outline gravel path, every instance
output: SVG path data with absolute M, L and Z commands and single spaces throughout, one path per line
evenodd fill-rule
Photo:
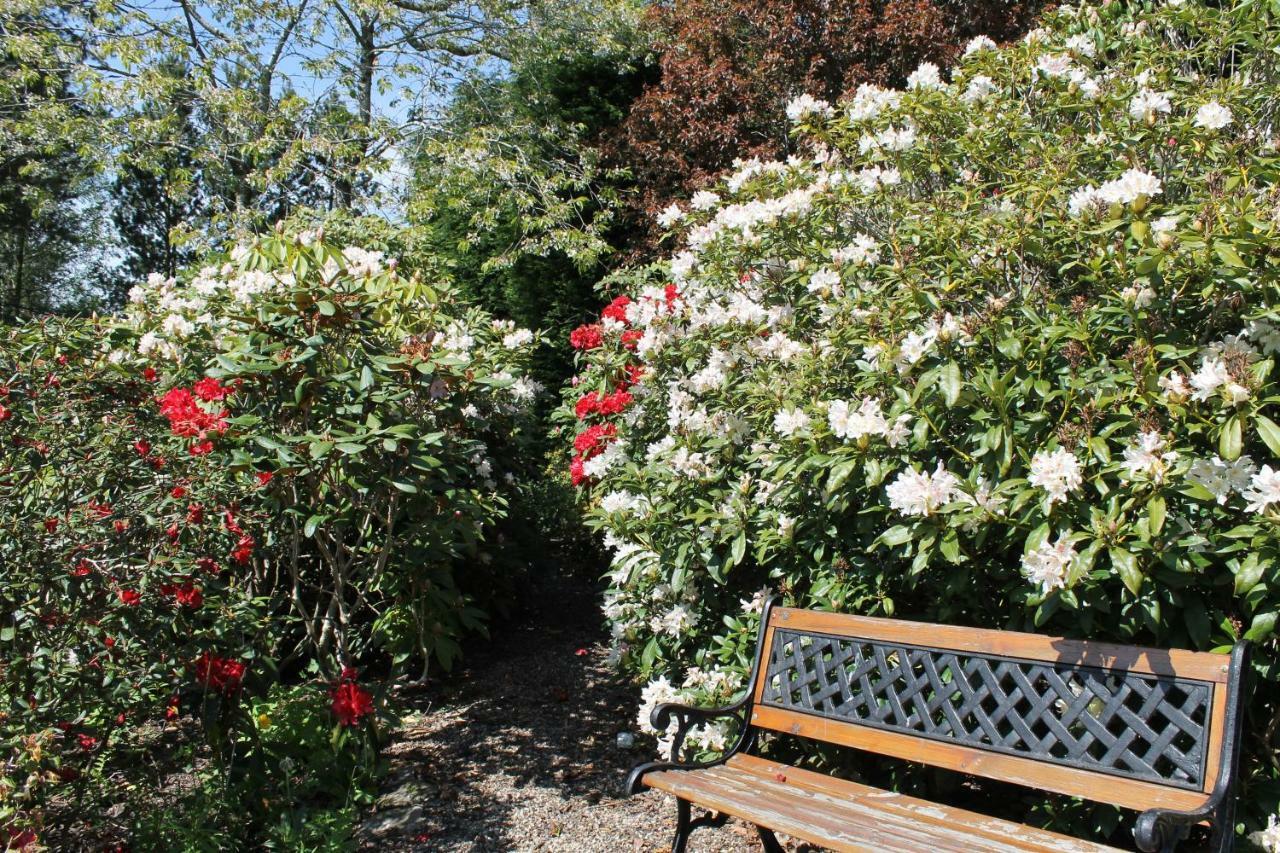
M 633 728 L 638 692 L 603 664 L 606 648 L 595 593 L 589 588 L 554 585 L 530 603 L 517 623 L 496 628 L 492 643 L 474 644 L 461 670 L 406 701 L 411 707 L 387 752 L 391 766 L 377 804 L 362 825 L 359 840 L 363 849 L 386 851 L 655 851 L 668 849 L 675 822 L 673 800 L 657 791 L 624 799 L 619 791 L 627 769 L 649 756 L 651 741 L 629 752 L 615 746 L 618 732 Z M 761 850 L 751 827 L 733 820 L 723 828 L 695 831 L 689 850 L 702 853 Z

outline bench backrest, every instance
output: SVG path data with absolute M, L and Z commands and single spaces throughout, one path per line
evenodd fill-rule
M 1136 809 L 1156 808 L 1191 809 L 1203 804 L 1218 782 L 1224 739 L 1230 736 L 1228 701 L 1239 688 L 1239 674 L 1229 655 L 1145 648 L 1011 632 L 975 629 L 772 607 L 762 631 L 752 709 L 753 726 Z

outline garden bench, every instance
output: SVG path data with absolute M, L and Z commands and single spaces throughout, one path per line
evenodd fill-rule
M 757 755 L 761 732 L 791 735 L 1140 811 L 1133 834 L 1142 851 L 1171 851 L 1197 823 L 1212 825 L 1214 850 L 1230 850 L 1234 838 L 1232 789 L 1240 742 L 1242 682 L 1249 648 L 1242 642 L 1228 655 L 1144 648 L 1010 632 L 908 622 L 778 607 L 770 600 L 764 611 L 747 693 L 732 706 L 706 709 L 667 703 L 654 709 L 651 720 L 660 732 L 676 721 L 670 762 L 642 763 L 626 779 L 628 794 L 650 787 L 676 796 L 679 816 L 672 851 L 682 851 L 695 827 L 722 825 L 730 815 L 755 824 L 767 852 L 781 851 L 775 831 L 835 850 L 1028 851 L 1096 851 L 1114 848 L 771 761 Z M 681 760 L 687 734 L 693 727 L 722 718 L 738 720 L 736 742 L 716 761 Z M 693 804 L 708 812 L 693 820 Z

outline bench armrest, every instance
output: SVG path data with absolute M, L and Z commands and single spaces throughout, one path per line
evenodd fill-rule
M 1218 774 L 1211 796 L 1198 808 L 1186 811 L 1151 809 L 1142 813 L 1135 824 L 1134 835 L 1137 846 L 1146 853 L 1171 853 L 1179 843 L 1185 840 L 1194 826 L 1207 821 L 1212 822 L 1213 834 L 1210 850 L 1227 851 L 1231 849 L 1234 835 L 1234 782 L 1241 744 L 1243 705 L 1242 689 L 1249 658 L 1249 643 L 1242 641 L 1233 646 L 1226 685 L 1228 700 Z
M 673 737 L 669 761 L 648 762 L 635 767 L 628 776 L 624 788 L 627 794 L 638 793 L 642 788 L 641 780 L 644 775 L 652 771 L 671 769 L 689 770 L 716 766 L 746 747 L 750 730 L 746 716 L 746 710 L 750 703 L 751 693 L 749 689 L 741 699 L 727 706 L 712 708 L 702 708 L 676 703 L 663 703 L 654 708 L 649 718 L 653 728 L 660 732 L 665 732 L 674 720 L 677 724 Z M 680 760 L 685 739 L 690 730 L 697 726 L 721 718 L 738 719 L 739 729 L 735 743 L 717 759 L 701 762 Z

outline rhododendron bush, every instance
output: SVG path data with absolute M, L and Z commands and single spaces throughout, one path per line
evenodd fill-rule
M 1001 48 L 979 37 L 951 69 L 921 65 L 902 92 L 864 86 L 843 104 L 798 96 L 788 110 L 808 153 L 786 162 L 743 161 L 720 185 L 663 214 L 675 247 L 669 261 L 629 277 L 639 283 L 572 338 L 581 369 L 561 414 L 574 447 L 570 470 L 615 556 L 605 606 L 623 666 L 649 680 L 640 725 L 652 704 L 675 696 L 702 701 L 733 694 L 742 684 L 762 602 L 771 589 L 799 606 L 1220 651 L 1242 637 L 1256 643 L 1256 696 L 1246 711 L 1248 821 L 1274 804 L 1275 666 L 1280 455 L 1275 355 L 1280 349 L 1280 158 L 1277 154 L 1280 26 L 1271 7 L 1248 2 L 1226 9 L 1187 3 L 1062 8 L 1019 43 Z M 705 745 L 723 743 L 724 731 L 707 730 Z
M 539 387 L 524 374 L 534 335 L 454 302 L 448 287 L 420 281 L 377 252 L 327 245 L 315 231 L 293 237 L 269 236 L 235 247 L 229 258 L 170 281 L 155 276 L 132 292 L 123 317 L 34 323 L 5 330 L 0 349 L 0 600 L 5 667 L 0 672 L 0 733 L 12 772 L 0 777 L 0 828 L 33 826 L 49 791 L 111 761 L 117 748 L 139 743 L 139 728 L 199 719 L 222 764 L 266 766 L 260 730 L 272 714 L 252 709 L 275 683 L 311 679 L 312 714 L 290 715 L 310 722 L 322 713 L 339 732 L 372 730 L 379 703 L 355 667 L 424 674 L 429 661 L 452 662 L 462 633 L 480 627 L 495 584 L 483 557 L 522 469 L 522 431 Z

